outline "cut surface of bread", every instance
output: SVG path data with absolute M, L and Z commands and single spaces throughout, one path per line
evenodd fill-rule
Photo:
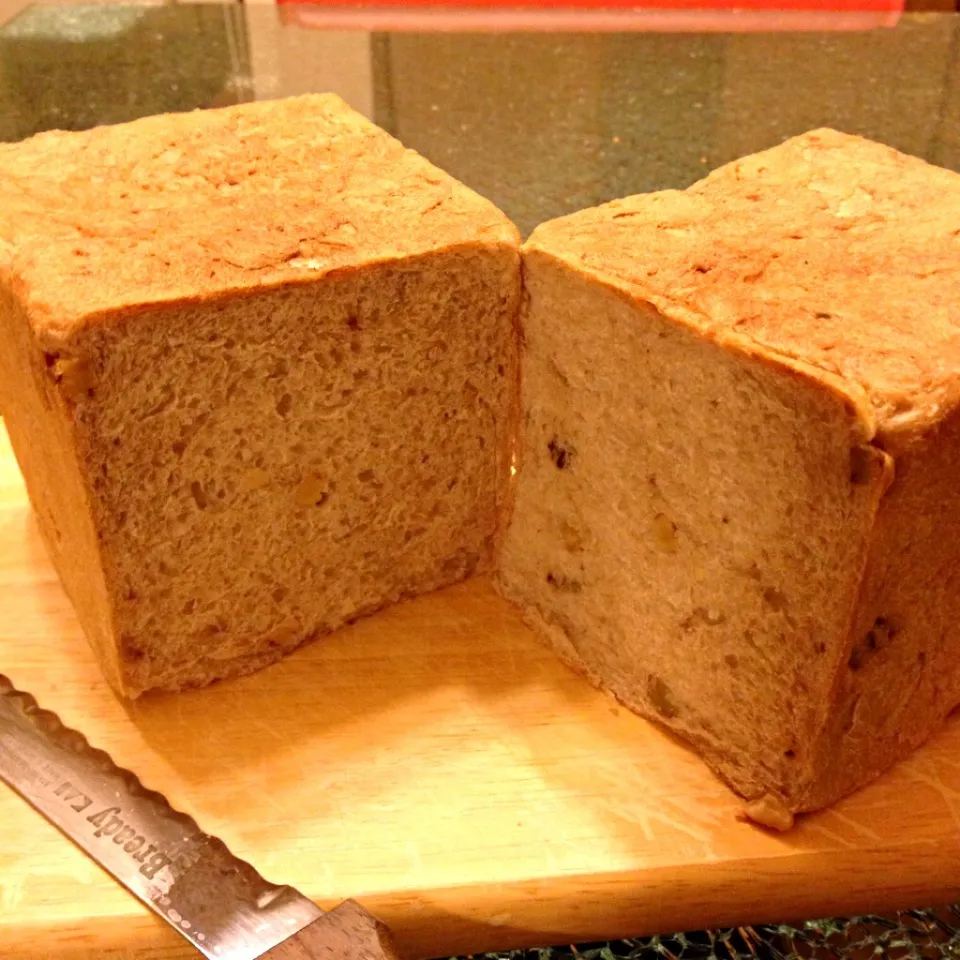
M 773 826 L 788 827 L 794 813 L 822 807 L 873 778 L 933 733 L 960 699 L 960 359 L 960 176 L 868 141 L 821 129 L 720 169 L 688 190 L 632 197 L 543 224 L 525 245 L 528 303 L 523 312 L 523 440 L 515 510 L 503 551 L 499 585 L 568 660 L 631 707 L 683 736 L 748 801 L 747 813 Z
M 330 96 L 309 97 L 152 119 L 76 134 L 52 133 L 0 148 L 0 404 L 45 540 L 110 682 L 125 695 L 197 685 L 264 666 L 304 641 L 393 601 L 451 583 L 489 565 L 509 498 L 509 473 L 517 413 L 516 313 L 520 294 L 518 236 L 500 212 Z

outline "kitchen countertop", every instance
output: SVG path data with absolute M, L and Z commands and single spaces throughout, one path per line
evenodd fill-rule
M 540 221 L 626 194 L 665 188 L 683 188 L 717 165 L 822 124 L 867 136 L 960 171 L 960 15 L 904 15 L 896 26 L 861 31 L 612 33 L 439 33 L 304 29 L 273 6 L 190 5 L 125 6 L 113 4 L 32 7 L 0 27 L 0 140 L 16 140 L 48 128 L 79 129 L 165 111 L 205 107 L 316 90 L 333 90 L 402 140 L 498 204 L 527 233 Z M 958 945 L 956 910 L 915 911 L 885 920 L 825 921 L 792 927 L 773 927 L 564 949 L 554 956 L 592 958 L 666 956 L 851 956 L 902 943 L 903 956 L 949 956 Z M 512 956 L 548 956 L 530 950 Z

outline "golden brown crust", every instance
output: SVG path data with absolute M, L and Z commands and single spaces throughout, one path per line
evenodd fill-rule
M 532 236 L 527 249 L 547 248 L 657 304 L 660 299 L 686 311 L 705 330 L 734 332 L 781 356 L 794 358 L 855 385 L 871 400 L 881 436 L 916 435 L 960 400 L 960 301 L 957 296 L 960 261 L 960 176 L 876 143 L 828 130 L 818 130 L 721 168 L 685 192 L 669 191 L 619 200 L 544 224 Z
M 314 280 L 329 272 L 474 242 L 515 244 L 519 238 L 513 225 L 494 207 L 360 116 L 333 95 L 311 95 L 291 99 L 156 117 L 80 133 L 47 132 L 20 144 L 0 145 L 0 245 L 19 296 L 28 304 L 35 329 L 60 338 L 103 313 L 129 310 L 145 304 L 204 299 L 226 293 Z
M 817 746 L 817 773 L 798 802 L 798 810 L 816 810 L 870 781 L 928 739 L 960 701 L 960 500 L 954 491 L 960 471 L 960 410 L 955 410 L 897 456 L 895 478 L 887 457 L 886 481 L 893 481 L 880 502 L 869 553 L 854 607 L 849 639 L 829 698 L 831 713 Z

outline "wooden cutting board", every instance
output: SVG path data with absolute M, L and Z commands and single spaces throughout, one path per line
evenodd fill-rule
M 0 428 L 0 669 L 191 815 L 274 881 L 292 883 L 324 906 L 354 895 L 389 923 L 409 956 L 430 956 L 751 922 L 784 920 L 938 903 L 960 897 L 960 724 L 955 723 L 911 760 L 832 810 L 804 819 L 789 836 L 774 835 L 738 821 L 734 798 L 687 749 L 621 708 L 557 662 L 482 579 L 395 608 L 306 647 L 282 663 L 251 677 L 193 692 L 123 704 L 105 686 L 40 543 L 6 436 Z M 6 960 L 171 960 L 195 956 L 187 945 L 15 796 L 0 786 L 0 955 Z

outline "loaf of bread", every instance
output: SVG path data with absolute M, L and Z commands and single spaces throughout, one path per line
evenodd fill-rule
M 515 513 L 504 547 L 499 584 L 564 656 L 628 706 L 684 737 L 747 802 L 747 814 L 771 826 L 788 827 L 794 813 L 820 808 L 869 781 L 932 735 L 960 698 L 960 176 L 865 140 L 822 129 L 722 168 L 687 190 L 631 197 L 543 224 L 524 247 L 529 303 L 523 313 L 523 443 Z
M 113 686 L 130 697 L 152 688 L 177 689 L 254 670 L 316 635 L 389 603 L 457 580 L 490 564 L 508 498 L 518 399 L 516 316 L 520 296 L 519 239 L 513 225 L 495 208 L 330 96 L 307 97 L 163 117 L 80 133 L 48 133 L 0 150 L 0 405 L 42 532 L 67 591 Z

